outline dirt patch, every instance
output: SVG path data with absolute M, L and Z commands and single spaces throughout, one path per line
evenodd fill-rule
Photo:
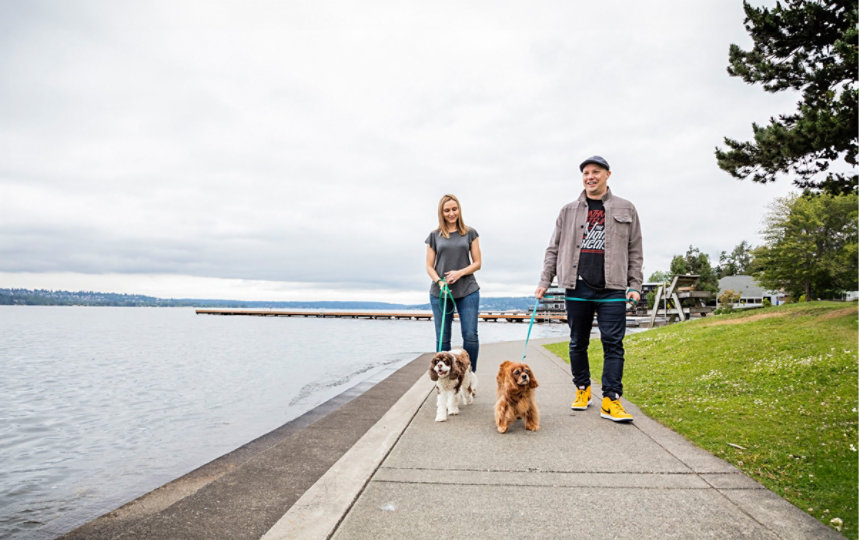
M 853 307 L 845 308 L 833 311 L 826 314 L 820 317 L 823 321 L 824 320 L 835 318 L 852 314 L 857 312 L 857 307 Z
M 789 312 L 773 312 L 767 313 L 758 314 L 747 317 L 732 319 L 714 321 L 707 323 L 701 325 L 703 326 L 709 326 L 728 325 L 739 324 L 777 317 L 783 317 L 789 315 Z
M 728 325 L 739 324 L 777 317 L 791 316 L 797 314 L 789 311 L 777 311 L 779 312 L 763 313 L 741 318 L 715 321 L 703 324 L 701 326 L 707 326 Z M 821 316 L 820 320 L 826 320 L 851 314 L 857 312 L 857 307 L 850 307 L 832 311 Z

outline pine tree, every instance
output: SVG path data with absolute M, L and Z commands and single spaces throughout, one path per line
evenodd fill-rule
M 745 142 L 724 138 L 729 150 L 716 149 L 717 165 L 735 177 L 762 183 L 775 181 L 778 174 L 793 174 L 795 185 L 810 192 L 848 193 L 856 191 L 859 180 L 856 170 L 859 140 L 857 126 L 857 3 L 849 0 L 786 0 L 771 8 L 753 8 L 744 0 L 745 27 L 755 43 L 749 52 L 734 44 L 730 45 L 728 74 L 749 83 L 761 83 L 767 92 L 777 92 L 791 89 L 802 91 L 797 112 L 772 118 L 766 127 L 753 124 L 754 140 Z

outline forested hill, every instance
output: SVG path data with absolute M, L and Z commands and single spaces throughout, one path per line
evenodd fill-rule
M 184 307 L 264 308 L 301 309 L 399 310 L 430 310 L 429 303 L 421 304 L 403 304 L 378 302 L 332 301 L 291 301 L 287 302 L 269 301 L 244 301 L 234 300 L 174 298 L 167 299 L 148 296 L 86 291 L 64 291 L 17 289 L 0 288 L 0 305 L 44 305 L 69 306 Z M 533 306 L 534 301 L 533 297 L 482 297 L 480 303 L 481 310 L 486 311 L 530 310 Z

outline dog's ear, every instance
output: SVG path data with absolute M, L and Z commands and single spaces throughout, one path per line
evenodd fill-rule
M 455 363 L 458 368 L 458 375 L 463 376 L 467 372 L 470 367 L 470 361 L 468 357 L 467 352 L 461 356 L 455 357 Z
M 521 390 L 514 375 L 512 370 L 508 370 L 508 374 L 505 378 L 504 382 L 504 386 L 506 390 L 509 395 L 515 395 L 520 394 Z
M 510 371 L 510 367 L 513 363 L 509 361 L 505 361 L 500 364 L 498 373 L 496 379 L 498 384 L 502 384 L 503 381 L 508 378 Z
M 497 384 L 500 386 L 505 384 L 505 380 L 507 379 L 507 367 L 510 361 L 505 361 L 499 366 L 499 370 L 496 377 Z
M 458 362 L 454 361 L 451 364 L 451 366 L 448 377 L 451 379 L 458 379 L 462 377 L 461 365 Z
M 539 385 L 533 373 L 533 371 L 531 371 L 530 381 L 529 383 L 529 387 L 533 389 L 538 387 Z
M 503 381 L 502 383 L 508 394 L 516 394 L 519 390 L 518 382 L 516 376 L 514 375 L 515 363 L 511 362 L 504 362 L 507 364 L 504 368 L 503 373 Z
M 434 369 L 435 365 L 435 361 L 431 361 L 430 366 L 428 371 L 430 379 L 433 381 L 437 381 L 438 379 L 438 375 Z

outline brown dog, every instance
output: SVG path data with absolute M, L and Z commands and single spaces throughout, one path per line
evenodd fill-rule
M 525 430 L 534 431 L 539 430 L 539 413 L 536 402 L 535 393 L 538 383 L 528 364 L 505 361 L 500 365 L 497 377 L 497 401 L 495 405 L 495 419 L 499 433 L 505 433 L 511 423 L 520 418 L 525 419 Z

